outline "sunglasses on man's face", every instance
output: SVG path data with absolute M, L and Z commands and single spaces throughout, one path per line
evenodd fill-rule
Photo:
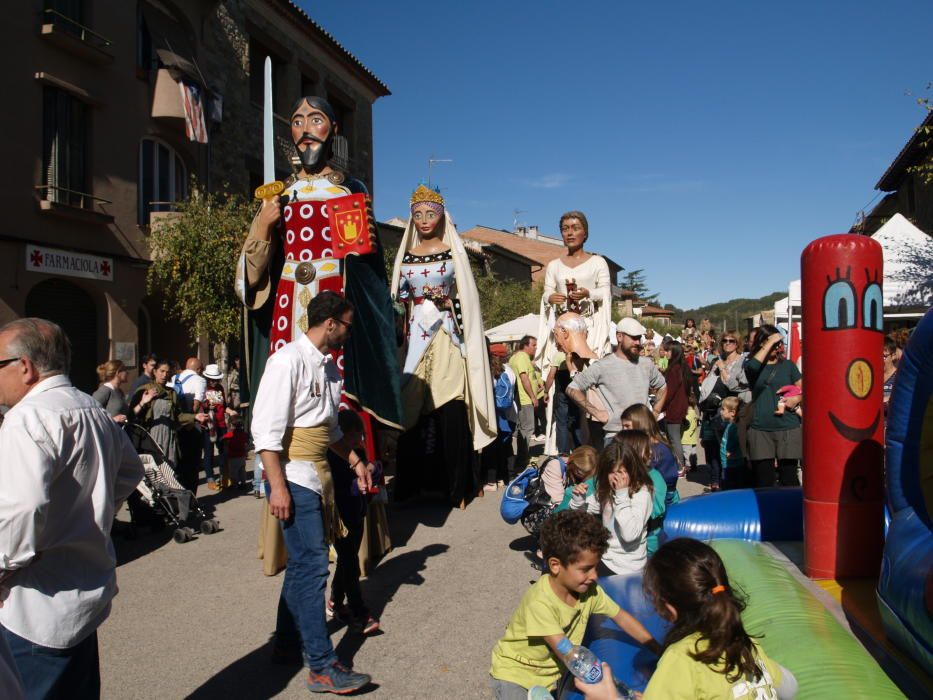
M 722 341 L 723 344 L 736 344 L 737 340 L 733 338 L 724 338 Z

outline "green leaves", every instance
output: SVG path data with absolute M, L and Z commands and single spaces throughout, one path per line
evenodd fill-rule
M 189 200 L 177 203 L 177 211 L 153 222 L 149 240 L 153 262 L 148 274 L 147 285 L 150 292 L 159 291 L 165 300 L 164 313 L 188 327 L 192 340 L 203 334 L 220 341 L 234 340 L 240 337 L 242 305 L 234 293 L 235 266 L 256 206 L 242 197 L 225 192 L 203 195 L 192 186 L 192 195 Z
M 474 274 L 479 297 L 484 327 L 486 330 L 529 313 L 538 313 L 544 284 L 539 283 L 531 284 L 499 279 L 492 274 Z

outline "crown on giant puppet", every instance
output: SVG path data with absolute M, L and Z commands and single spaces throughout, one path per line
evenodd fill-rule
M 413 193 L 410 202 L 411 206 L 424 203 L 432 203 L 443 207 L 445 203 L 443 198 L 438 190 L 429 188 L 422 183 Z

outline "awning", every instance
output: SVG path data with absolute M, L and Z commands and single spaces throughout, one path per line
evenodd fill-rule
M 153 47 L 163 67 L 168 70 L 175 79 L 192 81 L 203 85 L 204 79 L 196 65 L 194 47 L 184 25 L 158 2 L 141 2 L 140 6 Z

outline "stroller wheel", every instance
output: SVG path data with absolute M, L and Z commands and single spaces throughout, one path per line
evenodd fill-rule
M 200 529 L 202 533 L 206 535 L 211 534 L 217 532 L 219 528 L 219 524 L 217 520 L 213 519 L 203 520 L 200 525 Z
M 187 535 L 189 540 L 193 539 L 197 533 L 196 532 L 193 528 L 187 526 L 183 528 Z
M 192 536 L 188 533 L 189 528 L 177 528 L 173 534 L 173 538 L 175 542 L 181 544 L 186 542 L 190 540 Z

